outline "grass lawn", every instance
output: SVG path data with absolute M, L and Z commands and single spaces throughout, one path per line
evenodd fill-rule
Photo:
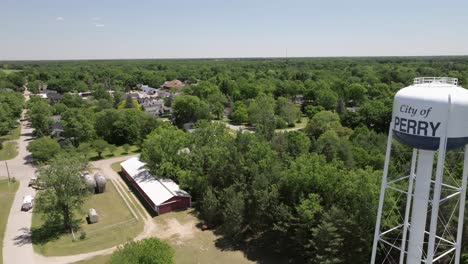
M 108 255 L 102 255 L 94 257 L 90 259 L 80 261 L 72 263 L 73 264 L 104 264 L 108 262 L 110 260 L 111 256 L 110 254 Z
M 123 147 L 121 146 L 117 147 L 116 147 L 115 151 L 112 152 L 114 153 L 111 153 L 107 150 L 102 153 L 102 159 L 106 159 L 116 157 L 134 154 L 139 153 L 139 149 L 140 150 L 137 146 L 130 146 L 128 153 L 124 151 Z M 99 160 L 100 158 L 98 156 L 97 152 L 93 151 L 91 151 L 88 156 L 90 159 L 91 160 Z
M 296 122 L 295 127 L 298 128 L 305 128 L 307 126 L 308 122 L 308 117 L 301 117 L 301 122 L 299 123 Z
M 39 214 L 33 212 L 33 218 L 32 222 L 33 230 L 33 247 L 37 252 L 46 256 L 60 256 L 76 254 L 94 251 L 108 248 L 125 242 L 132 239 L 140 233 L 143 229 L 143 222 L 135 220 L 133 216 L 116 190 L 112 182 L 108 181 L 105 193 L 92 195 L 85 203 L 83 207 L 84 212 L 80 214 L 83 221 L 81 225 L 81 230 L 74 233 L 77 240 L 73 241 L 72 235 L 68 233 L 62 234 L 51 240 L 47 239 L 41 240 L 41 233 L 46 233 L 47 231 L 40 228 L 43 222 Z M 94 224 L 88 225 L 86 222 L 87 210 L 90 208 L 95 208 L 99 216 L 99 222 Z M 87 237 L 83 240 L 79 239 L 81 232 L 85 232 Z M 48 234 L 43 235 L 47 238 Z
M 118 173 L 121 172 L 121 167 L 120 163 L 122 162 L 116 162 L 112 164 L 111 163 L 111 168 L 116 172 Z
M 3 147 L 4 148 L 0 149 L 0 160 L 9 160 L 15 158 L 18 152 L 17 151 L 17 142 L 15 141 L 8 141 L 10 142 L 5 142 L 3 143 Z
M 224 250 L 219 248 L 215 245 L 218 238 L 211 230 L 201 231 L 196 225 L 200 221 L 192 214 L 194 210 L 186 210 L 188 211 L 174 212 L 155 217 L 154 220 L 157 225 L 159 231 L 157 236 L 164 240 L 168 241 L 175 250 L 175 262 L 179 264 L 192 263 L 204 263 L 208 264 L 223 263 L 231 264 L 238 263 L 255 263 L 246 258 L 242 252 L 238 250 Z
M 21 132 L 21 127 L 19 124 L 15 129 L 11 130 L 9 134 L 1 136 L 0 135 L 0 139 L 5 140 L 3 141 L 15 140 L 19 139 Z
M 145 216 L 144 208 L 141 206 L 141 202 L 135 197 L 131 195 L 129 195 L 131 201 L 135 206 L 132 208 L 136 211 L 143 217 Z M 111 163 L 111 167 L 115 172 L 119 173 L 121 172 L 121 168 L 120 163 L 122 162 L 116 162 L 112 164 Z M 131 190 L 128 185 L 124 183 L 121 187 L 125 190 L 128 190 L 129 192 L 133 192 L 136 190 Z
M 16 182 L 8 184 L 8 180 L 1 177 L 0 180 L 0 198 L 1 202 L 0 211 L 0 263 L 3 263 L 3 257 L 2 253 L 3 245 L 3 238 L 9 214 L 14 197 L 15 194 L 19 186 L 19 182 Z

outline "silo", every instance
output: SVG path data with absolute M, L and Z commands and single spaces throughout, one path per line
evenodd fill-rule
M 96 184 L 97 189 L 97 193 L 101 193 L 105 192 L 106 184 L 106 179 L 103 175 L 96 173 L 94 177 Z
M 415 79 L 413 85 L 402 89 L 395 95 L 391 124 L 389 130 L 386 155 L 371 259 L 371 263 L 375 263 L 378 243 L 385 244 L 399 251 L 399 263 L 431 263 L 449 258 L 451 254 L 457 264 L 460 260 L 460 254 L 466 189 L 468 157 L 466 145 L 468 141 L 468 91 L 458 85 L 458 80 L 454 78 L 442 77 L 424 77 Z M 385 191 L 389 188 L 406 194 L 406 206 L 402 223 L 395 227 L 384 231 L 380 230 L 382 212 L 385 196 Z M 393 138 L 405 145 L 413 149 L 410 175 L 395 179 L 387 180 Z M 451 186 L 443 180 L 445 157 L 445 152 L 465 146 L 464 161 L 464 167 L 460 186 Z M 437 232 L 438 225 L 448 229 L 447 224 L 438 219 L 446 219 L 440 215 L 439 208 L 440 203 L 459 198 L 460 207 L 453 210 L 458 209 L 458 230 L 456 236 L 448 236 L 445 231 Z M 393 241 L 386 240 L 384 236 L 395 231 L 399 232 L 398 238 Z M 406 190 L 400 189 L 391 184 L 397 182 L 403 183 L 408 180 L 408 186 Z M 453 192 L 441 198 L 441 188 L 454 190 Z M 433 176 L 433 169 L 435 153 L 437 153 L 436 171 Z
M 84 174 L 84 178 L 86 183 L 87 188 L 91 193 L 95 193 L 96 187 L 96 180 L 89 174 Z

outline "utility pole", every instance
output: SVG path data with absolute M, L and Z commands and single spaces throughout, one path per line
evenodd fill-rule
M 10 184 L 10 180 L 11 182 L 10 175 L 8 165 L 6 160 L 5 159 L 5 164 L 7 172 L 8 180 L 8 187 Z

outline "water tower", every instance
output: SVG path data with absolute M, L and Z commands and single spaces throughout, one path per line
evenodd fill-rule
M 449 262 L 459 263 L 460 259 L 468 167 L 468 90 L 458 86 L 457 78 L 439 77 L 415 78 L 413 85 L 402 89 L 395 95 L 391 122 L 389 130 L 379 204 L 371 259 L 371 263 L 406 263 L 411 264 Z M 409 174 L 398 176 L 393 179 L 388 178 L 393 138 L 413 150 Z M 406 201 L 401 202 L 399 208 L 401 215 L 399 222 L 396 226 L 381 230 L 383 208 L 386 203 L 386 194 L 389 190 L 399 192 Z M 448 176 L 444 172 L 446 152 L 455 150 L 464 147 L 464 159 L 462 175 Z M 447 209 L 439 210 L 447 204 L 453 205 L 453 210 L 447 214 Z M 451 182 L 444 178 L 452 178 Z

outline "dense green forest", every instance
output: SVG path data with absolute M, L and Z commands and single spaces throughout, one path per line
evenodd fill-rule
M 240 248 L 249 253 L 256 250 L 269 249 L 286 261 L 297 263 L 365 263 L 369 261 L 385 152 L 386 136 L 389 125 L 394 93 L 412 82 L 413 78 L 423 76 L 455 76 L 462 86 L 468 83 L 468 57 L 387 58 L 329 58 L 174 60 L 0 62 L 0 87 L 20 91 L 26 87 L 36 93 L 40 83 L 63 95 L 60 101 L 52 103 L 35 96 L 28 102 L 29 116 L 36 133 L 38 149 L 57 149 L 56 142 L 41 138 L 52 136 L 51 115 L 60 115 L 65 137 L 69 142 L 62 150 L 84 153 L 93 147 L 133 145 L 140 146 L 142 158 L 156 176 L 172 178 L 189 192 L 202 219 L 223 236 L 220 246 Z M 157 87 L 173 78 L 187 83 L 182 93 L 167 102 L 172 107 L 171 124 L 146 114 L 123 95 L 141 84 Z M 0 133 L 6 133 L 20 112 L 8 102 L 15 100 L 14 106 L 23 102 L 6 90 L 0 93 Z M 391 163 L 390 174 L 407 173 L 412 150 L 396 143 L 392 150 L 397 159 Z M 234 132 L 226 128 L 224 122 L 252 127 L 255 133 Z M 383 227 L 390 227 L 400 220 L 394 211 L 388 211 L 384 217 Z M 387 202 L 403 209 L 404 203 L 390 192 Z M 291 131 L 281 129 L 297 126 L 304 116 L 309 119 L 305 128 Z M 191 134 L 181 129 L 186 122 L 195 122 L 195 129 Z M 450 156 L 453 171 L 460 171 L 460 159 Z M 46 162 L 53 154 L 36 153 L 41 162 Z M 91 98 L 82 99 L 76 92 L 91 91 Z M 2 68 L 16 71 L 2 72 Z

